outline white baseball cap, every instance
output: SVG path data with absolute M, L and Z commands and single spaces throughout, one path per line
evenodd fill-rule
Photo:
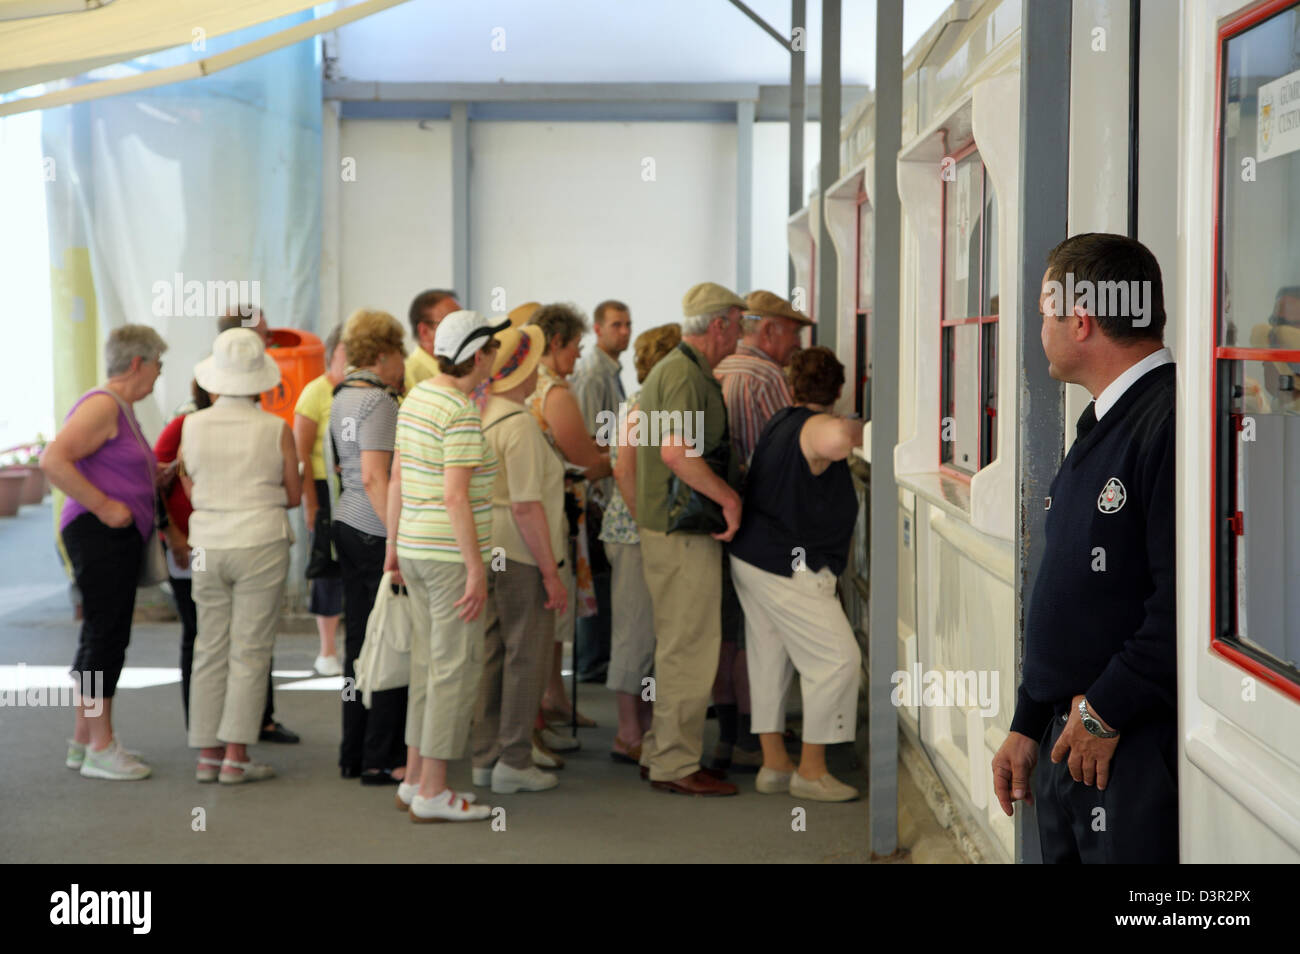
M 434 354 L 448 359 L 454 364 L 459 364 L 475 353 L 498 332 L 510 327 L 510 320 L 506 318 L 494 322 L 474 310 L 460 310 L 448 314 L 439 322 L 435 335 Z

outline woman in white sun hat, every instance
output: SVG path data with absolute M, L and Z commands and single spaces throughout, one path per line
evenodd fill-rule
M 198 627 L 191 682 L 189 745 L 201 751 L 196 777 L 199 782 L 241 783 L 274 777 L 271 767 L 251 762 L 246 747 L 258 741 L 274 644 L 293 539 L 286 510 L 300 504 L 301 481 L 293 435 L 287 423 L 258 407 L 258 396 L 278 384 L 281 372 L 255 331 L 235 327 L 218 335 L 212 355 L 195 366 L 195 379 L 215 400 L 211 407 L 186 416 L 180 441 L 181 477 L 194 508 L 188 529 Z

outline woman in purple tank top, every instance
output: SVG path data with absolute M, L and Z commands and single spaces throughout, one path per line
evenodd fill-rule
M 152 392 L 162 366 L 161 354 L 168 347 L 156 331 L 146 325 L 126 325 L 113 330 L 105 344 L 108 381 L 79 398 L 43 455 L 42 466 L 51 483 L 66 495 L 59 528 L 82 600 L 83 624 L 71 671 L 79 691 L 74 737 L 69 743 L 66 766 L 80 770 L 83 777 L 116 780 L 138 780 L 151 774 L 148 766 L 121 746 L 112 729 L 112 701 L 125 658 L 144 546 L 154 529 L 155 499 L 159 467 L 131 407 Z

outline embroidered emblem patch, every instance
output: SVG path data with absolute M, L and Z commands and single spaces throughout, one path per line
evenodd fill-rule
M 1052 502 L 1052 497 L 1048 495 L 1045 499 L 1045 503 L 1044 510 L 1048 512 L 1051 508 Z
M 1098 510 L 1103 513 L 1108 514 L 1117 512 L 1125 505 L 1127 494 L 1123 484 L 1118 478 L 1112 477 L 1107 482 L 1100 493 L 1097 503 Z

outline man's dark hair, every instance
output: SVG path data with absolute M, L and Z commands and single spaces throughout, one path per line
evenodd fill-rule
M 593 313 L 594 322 L 598 325 L 603 325 L 606 312 L 610 310 L 621 311 L 630 314 L 630 310 L 626 304 L 616 300 L 606 300 L 597 305 Z
M 1047 256 L 1048 280 L 1066 285 L 1066 274 L 1072 275 L 1074 288 L 1091 287 L 1095 295 L 1094 306 L 1101 300 L 1103 289 L 1123 289 L 1123 300 L 1127 307 L 1090 310 L 1103 333 L 1110 339 L 1122 342 L 1154 339 L 1161 342 L 1166 321 L 1161 273 L 1156 258 L 1145 245 L 1127 236 L 1109 233 L 1083 233 L 1069 238 L 1057 245 Z M 1135 323 L 1136 312 L 1128 294 L 1133 282 L 1150 283 L 1140 287 L 1149 288 L 1142 325 Z M 1068 313 L 1070 302 L 1062 310 Z
M 456 298 L 456 291 L 444 289 L 431 289 L 422 292 L 415 297 L 411 304 L 409 311 L 409 321 L 412 335 L 418 342 L 419 338 L 419 325 L 428 320 L 427 312 L 448 298 Z
M 222 333 L 233 328 L 245 327 L 253 329 L 264 316 L 260 307 L 255 307 L 244 304 L 229 309 L 226 315 L 219 318 L 218 323 L 218 334 Z M 245 317 L 252 319 L 252 325 L 244 325 Z

